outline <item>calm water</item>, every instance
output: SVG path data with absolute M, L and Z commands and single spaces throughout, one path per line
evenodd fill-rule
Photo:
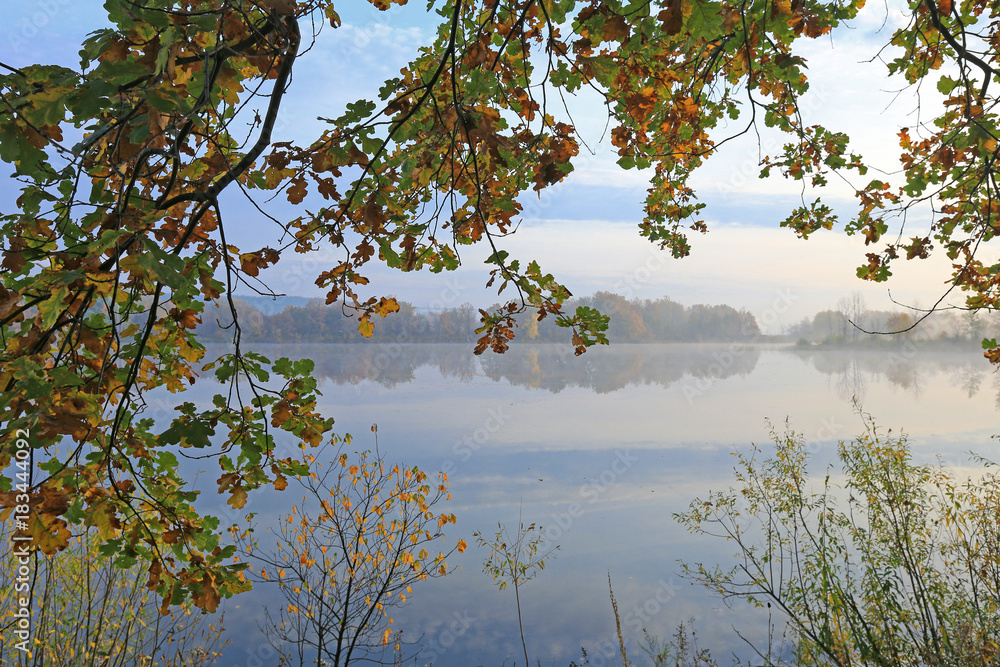
M 855 397 L 882 426 L 908 432 L 917 458 L 930 461 L 939 453 L 948 464 L 964 466 L 968 449 L 994 456 L 1000 386 L 996 375 L 979 353 L 941 352 L 904 345 L 883 351 L 813 352 L 785 348 L 678 345 L 622 345 L 594 350 L 579 358 L 560 346 L 514 346 L 506 356 L 473 357 L 470 346 L 259 346 L 266 356 L 312 357 L 323 380 L 321 411 L 337 418 L 336 432 L 354 434 L 357 449 L 375 445 L 369 426 L 378 423 L 378 446 L 387 457 L 431 471 L 448 470 L 458 524 L 447 529 L 449 542 L 464 538 L 471 548 L 450 560 L 453 575 L 415 587 L 411 605 L 394 614 L 395 627 L 424 647 L 415 664 L 500 666 L 523 663 L 513 590 L 499 591 L 481 570 L 484 553 L 473 546 L 473 531 L 494 532 L 498 521 L 515 528 L 519 519 L 543 525 L 550 544 L 562 547 L 547 569 L 520 590 L 530 660 L 565 667 L 586 649 L 592 665 L 599 667 L 618 651 L 607 578 L 612 579 L 631 658 L 642 658 L 637 643 L 644 631 L 666 638 L 680 622 L 694 619 L 700 642 L 721 659 L 749 652 L 732 627 L 757 640 L 766 636 L 766 619 L 739 605 L 731 609 L 678 576 L 678 561 L 727 562 L 733 551 L 725 543 L 689 535 L 670 518 L 697 496 L 730 485 L 733 450 L 768 441 L 768 423 L 787 420 L 812 444 L 818 473 L 833 456 L 836 440 L 853 438 L 863 428 L 851 402 Z M 256 623 L 263 621 L 262 604 L 278 600 L 264 588 L 226 602 L 226 624 L 236 641 L 225 652 L 222 665 L 275 664 Z M 247 507 L 269 517 L 297 498 L 285 493 L 264 496 Z

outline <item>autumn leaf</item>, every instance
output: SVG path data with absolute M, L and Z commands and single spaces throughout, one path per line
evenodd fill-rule
M 290 182 L 287 192 L 287 198 L 290 203 L 295 204 L 301 203 L 304 199 L 307 193 L 307 187 L 305 179 L 301 175 L 297 175 Z
M 31 544 L 47 555 L 53 555 L 67 547 L 71 538 L 71 534 L 66 521 L 61 518 L 41 515 L 35 513 L 30 516 L 26 533 L 31 538 Z
M 391 313 L 400 311 L 399 305 L 395 298 L 387 298 L 383 297 L 379 301 L 376 311 L 381 317 L 385 317 Z
M 341 24 L 341 20 L 339 14 L 334 10 L 334 6 L 331 4 L 326 6 L 325 12 L 330 24 L 332 28 L 338 28 Z
M 218 606 L 221 601 L 221 597 L 213 577 L 209 573 L 205 573 L 199 583 L 195 584 L 193 588 L 192 601 L 195 605 L 209 613 L 213 613 L 217 610 Z
M 200 315 L 195 309 L 184 309 L 172 308 L 169 315 L 183 328 L 188 329 L 194 329 L 200 322 Z
M 374 331 L 374 326 L 371 322 L 367 314 L 360 319 L 358 326 L 358 330 L 364 337 L 369 338 L 373 335 Z
M 256 253 L 247 253 L 240 256 L 241 268 L 243 272 L 252 277 L 255 277 L 259 275 L 259 265 L 261 261 L 260 255 Z
M 676 35 L 680 33 L 683 25 L 682 0 L 668 0 L 666 8 L 661 11 L 657 17 L 661 22 L 663 27 L 664 33 L 668 35 Z
M 264 7 L 273 11 L 280 16 L 286 16 L 294 14 L 298 3 L 294 0 L 259 0 Z
M 230 496 L 226 503 L 235 509 L 239 509 L 245 506 L 247 499 L 247 494 L 243 487 L 234 487 L 230 492 Z

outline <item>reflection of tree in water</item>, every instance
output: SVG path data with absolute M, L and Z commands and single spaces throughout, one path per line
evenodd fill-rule
M 479 374 L 479 366 L 471 352 L 467 354 L 455 354 L 454 349 L 459 348 L 464 348 L 470 352 L 472 348 L 471 343 L 469 346 L 453 345 L 433 345 L 438 349 L 429 365 L 436 365 L 440 373 L 445 377 L 453 378 L 466 383 L 470 381 Z
M 972 360 L 963 364 L 958 365 L 952 369 L 949 375 L 949 382 L 951 385 L 961 389 L 970 398 L 976 395 L 979 391 L 985 376 L 985 369 L 982 363 L 977 363 Z
M 585 387 L 600 393 L 612 392 L 631 385 L 658 385 L 666 387 L 687 376 L 720 378 L 748 374 L 754 370 L 759 357 L 758 348 L 730 345 L 656 344 L 650 345 L 621 345 L 591 349 L 584 355 L 576 357 L 565 347 L 556 345 L 540 346 L 514 346 L 503 356 L 484 357 L 481 362 L 484 373 L 495 380 L 505 380 L 516 386 L 536 387 L 559 393 L 565 387 Z
M 915 398 L 920 395 L 922 387 L 921 381 L 921 377 L 916 364 L 904 362 L 898 362 L 896 363 L 891 363 L 885 372 L 885 377 L 892 385 L 911 392 Z
M 857 400 L 863 403 L 867 383 L 864 372 L 858 362 L 851 360 L 840 374 L 837 380 L 837 394 L 843 400 Z
M 337 384 L 356 384 L 368 380 L 389 388 L 415 380 L 416 370 L 424 366 L 436 367 L 443 376 L 455 378 L 467 383 L 477 372 L 478 368 L 471 353 L 471 346 L 426 344 L 408 345 L 391 343 L 387 344 L 256 344 L 254 350 L 273 360 L 283 357 L 295 359 L 310 358 L 316 363 L 314 375 L 319 378 L 331 380 Z M 469 349 L 468 354 L 456 355 L 453 351 L 458 348 Z M 213 351 L 210 347 L 206 359 L 214 359 Z
M 619 345 L 592 349 L 578 358 L 566 345 L 514 345 L 503 355 L 487 354 L 477 358 L 472 353 L 472 346 L 448 344 L 369 344 L 279 345 L 256 345 L 255 350 L 273 360 L 280 357 L 311 358 L 316 362 L 315 376 L 341 384 L 357 384 L 367 379 L 389 388 L 412 381 L 418 369 L 425 366 L 434 368 L 444 376 L 468 383 L 476 376 L 485 376 L 497 381 L 504 380 L 515 386 L 543 389 L 555 393 L 569 387 L 585 387 L 600 393 L 612 392 L 630 385 L 658 385 L 666 387 L 687 376 L 716 379 L 749 374 L 755 369 L 759 356 L 759 349 L 734 345 L 709 345 L 687 344 Z
M 913 344 L 905 355 L 896 350 L 804 350 L 800 348 L 788 348 L 796 355 L 810 362 L 817 371 L 836 377 L 838 394 L 842 397 L 849 397 L 851 391 L 860 397 L 864 389 L 865 377 L 883 377 L 896 387 L 918 396 L 929 374 L 941 373 L 947 377 L 950 385 L 960 389 L 970 398 L 980 392 L 989 364 L 978 352 L 921 349 Z M 1000 393 L 1000 378 L 993 384 Z M 997 396 L 997 406 L 1000 411 L 1000 395 Z
M 799 356 L 808 358 L 817 371 L 829 376 L 839 398 L 846 401 L 856 399 L 863 402 L 867 384 L 866 375 L 875 372 L 872 364 L 853 353 L 845 353 L 838 351 L 809 352 L 804 353 L 797 348 L 795 350 Z
M 316 363 L 315 376 L 342 385 L 370 381 L 389 388 L 412 381 L 421 367 L 433 368 L 444 377 L 466 383 L 483 376 L 517 386 L 542 389 L 555 393 L 571 387 L 582 387 L 606 394 L 628 386 L 649 385 L 669 386 L 685 378 L 718 379 L 753 373 L 760 355 L 759 348 L 725 344 L 628 344 L 594 348 L 577 358 L 569 346 L 558 344 L 516 344 L 504 356 L 487 353 L 477 358 L 472 353 L 472 346 L 459 344 L 368 344 L 255 345 L 254 350 L 273 360 L 281 357 L 313 359 Z M 805 349 L 794 347 L 782 348 L 811 364 L 819 372 L 830 376 L 839 397 L 846 400 L 856 396 L 863 400 L 870 379 L 883 377 L 893 386 L 918 397 L 929 376 L 945 374 L 950 384 L 963 390 L 971 398 L 981 390 L 988 364 L 977 352 L 929 350 L 912 344 L 908 347 L 884 349 Z M 994 375 L 993 386 L 997 394 L 997 408 L 1000 412 L 1000 374 Z M 226 350 L 209 348 L 205 360 L 211 361 Z

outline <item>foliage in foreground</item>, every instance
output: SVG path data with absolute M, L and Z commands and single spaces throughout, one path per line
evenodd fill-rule
M 105 667 L 205 667 L 214 664 L 227 642 L 222 639 L 223 619 L 193 613 L 190 603 L 175 608 L 165 615 L 160 613 L 159 602 L 147 586 L 148 575 L 139 563 L 123 569 L 100 550 L 102 543 L 95 531 L 89 531 L 71 539 L 69 547 L 57 556 L 43 557 L 37 553 L 30 557 L 27 570 L 19 572 L 22 564 L 14 549 L 13 534 L 5 523 L 0 523 L 0 599 L 7 601 L 0 623 L 0 664 L 10 667 L 75 667 L 86 665 Z M 33 582 L 35 591 L 27 653 L 17 648 L 15 600 L 26 595 L 21 586 Z
M 281 656 L 281 664 L 344 666 L 360 662 L 381 663 L 387 651 L 396 657 L 402 656 L 399 635 L 393 628 L 392 609 L 406 604 L 414 584 L 448 574 L 446 558 L 453 552 L 436 552 L 445 526 L 456 521 L 455 515 L 439 511 L 438 504 L 449 499 L 447 475 L 441 474 L 435 484 L 422 470 L 389 464 L 378 451 L 349 453 L 342 448 L 325 467 L 309 454 L 310 474 L 298 480 L 307 495 L 264 536 L 254 535 L 252 528 L 236 536 L 251 565 L 250 573 L 259 582 L 276 582 L 285 603 L 276 615 L 267 610 L 262 631 Z M 466 543 L 460 539 L 455 549 L 465 551 Z M 348 438 L 341 447 L 351 445 Z
M 757 445 L 750 454 L 737 454 L 736 487 L 695 500 L 677 519 L 692 532 L 726 539 L 737 546 L 737 565 L 730 569 L 700 564 L 685 565 L 687 574 L 725 598 L 743 598 L 757 606 L 769 604 L 787 615 L 798 664 L 914 666 L 995 664 L 1000 646 L 1000 478 L 995 465 L 984 460 L 976 477 L 963 481 L 944 465 L 915 465 L 905 436 L 881 432 L 867 415 L 865 434 L 838 447 L 842 481 L 829 470 L 821 482 L 808 476 L 807 447 L 802 435 L 788 430 L 783 436 L 772 432 L 776 450 L 768 459 Z

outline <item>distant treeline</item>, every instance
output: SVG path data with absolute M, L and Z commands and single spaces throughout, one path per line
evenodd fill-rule
M 894 342 L 901 337 L 930 342 L 938 342 L 951 344 L 966 343 L 978 346 L 984 337 L 993 337 L 1000 334 L 1000 320 L 995 313 L 985 313 L 980 311 L 946 310 L 934 313 L 925 320 L 917 322 L 921 312 L 884 311 L 864 309 L 864 304 L 856 299 L 845 299 L 834 309 L 821 311 L 811 318 L 806 318 L 786 330 L 787 336 L 800 344 L 845 345 L 877 345 Z M 877 336 L 865 332 L 876 332 Z
M 236 299 L 243 340 L 280 343 L 323 343 L 392 342 L 425 343 L 467 342 L 476 340 L 475 330 L 479 325 L 479 311 L 469 304 L 439 311 L 418 311 L 412 304 L 400 302 L 400 310 L 384 318 L 374 318 L 375 332 L 368 340 L 357 331 L 357 320 L 338 306 L 327 306 L 317 299 L 302 305 L 291 305 L 278 312 L 267 314 L 247 300 Z M 666 297 L 654 300 L 629 299 L 607 292 L 598 292 L 592 296 L 572 299 L 563 307 L 569 314 L 579 306 L 590 306 L 609 316 L 609 339 L 621 343 L 680 342 L 748 342 L 759 338 L 760 331 L 753 314 L 725 305 L 695 305 L 686 307 Z M 565 342 L 570 334 L 556 325 L 553 316 L 538 322 L 532 310 L 518 315 L 517 342 Z M 223 341 L 232 337 L 227 327 L 232 321 L 227 311 L 208 307 L 199 330 L 205 341 Z

